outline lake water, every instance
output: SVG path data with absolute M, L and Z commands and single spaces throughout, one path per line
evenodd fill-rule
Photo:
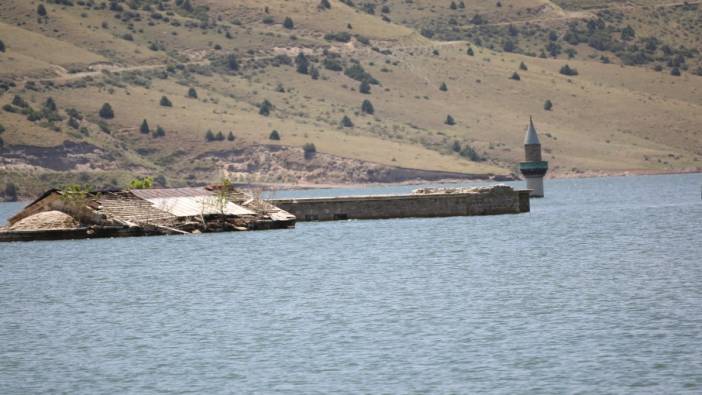
M 500 216 L 301 223 L 295 230 L 142 238 L 0 244 L 0 394 L 53 393 L 349 393 L 702 393 L 702 174 L 688 175 L 546 181 L 546 199 L 532 200 L 532 213 Z M 276 196 L 406 192 L 412 186 L 364 190 L 277 192 Z M 21 206 L 2 203 L 0 214 L 2 220 Z

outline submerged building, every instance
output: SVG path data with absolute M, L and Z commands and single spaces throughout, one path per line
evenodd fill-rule
M 525 151 L 525 161 L 520 163 L 520 171 L 527 181 L 527 188 L 532 191 L 530 197 L 544 197 L 544 190 L 543 179 L 548 170 L 548 162 L 542 160 L 541 146 L 538 135 L 533 123 L 531 116 L 527 129 L 524 143 Z

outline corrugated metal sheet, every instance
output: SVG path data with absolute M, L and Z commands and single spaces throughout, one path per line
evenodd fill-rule
M 214 193 L 202 187 L 188 187 L 184 188 L 153 189 L 136 189 L 130 190 L 133 194 L 142 199 L 167 198 L 183 197 L 206 196 L 212 196 Z
M 225 215 L 255 215 L 256 213 L 243 207 L 228 201 L 222 211 L 215 195 L 209 195 L 181 197 L 158 197 L 145 199 L 153 204 L 155 208 L 172 214 L 178 217 L 186 217 L 204 215 L 221 214 L 223 210 Z

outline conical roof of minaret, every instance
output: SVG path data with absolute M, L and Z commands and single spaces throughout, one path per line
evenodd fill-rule
M 540 143 L 536 130 L 534 126 L 532 117 L 530 117 L 530 120 L 529 125 L 527 129 L 524 144 L 527 145 L 540 145 Z

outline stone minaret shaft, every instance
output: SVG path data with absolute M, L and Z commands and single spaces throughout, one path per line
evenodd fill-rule
M 548 170 L 548 162 L 542 160 L 541 150 L 541 146 L 533 121 L 530 116 L 530 121 L 526 133 L 524 145 L 525 149 L 525 162 L 520 162 L 520 171 L 527 181 L 527 188 L 531 190 L 531 197 L 544 197 L 543 178 Z

